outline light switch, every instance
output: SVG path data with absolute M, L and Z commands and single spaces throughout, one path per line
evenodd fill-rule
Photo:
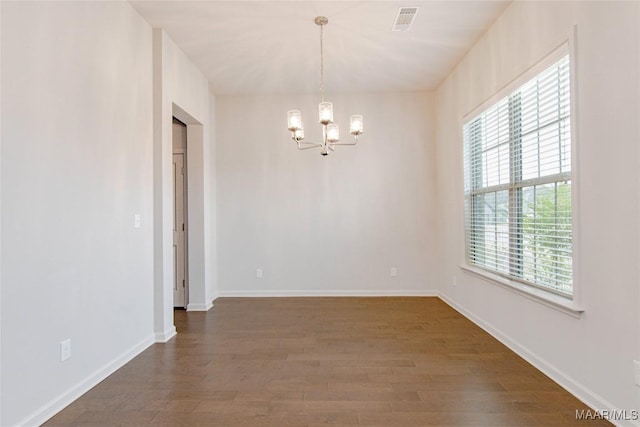
M 141 215 L 139 214 L 135 214 L 134 217 L 134 228 L 136 229 L 140 229 L 141 227 Z
M 62 362 L 70 358 L 71 356 L 71 342 L 70 338 L 60 342 L 60 361 Z

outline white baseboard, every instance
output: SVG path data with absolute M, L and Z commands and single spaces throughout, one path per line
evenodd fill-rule
M 175 326 L 172 325 L 171 328 L 163 332 L 156 332 L 154 336 L 155 338 L 155 342 L 158 343 L 165 343 L 167 342 L 177 334 Z
M 150 335 L 114 359 L 103 367 L 95 371 L 80 382 L 65 392 L 59 397 L 49 402 L 40 408 L 17 424 L 19 426 L 37 426 L 44 423 L 59 412 L 124 365 L 142 352 L 154 343 L 154 337 Z
M 186 310 L 189 311 L 206 311 L 210 310 L 213 306 L 213 302 L 211 301 L 204 304 L 202 303 L 189 303 Z
M 452 300 L 440 292 L 439 298 L 499 341 L 531 364 L 585 404 L 591 408 L 597 410 L 618 410 L 614 406 L 605 399 L 585 386 L 565 374 L 551 363 L 539 356 L 537 354 L 502 332 L 491 324 L 476 316 L 469 311 Z M 622 427 L 636 427 L 639 425 L 629 421 L 608 420 L 615 425 Z
M 418 297 L 438 297 L 440 293 L 436 290 L 394 290 L 390 291 L 386 290 L 310 290 L 306 291 L 296 290 L 234 290 L 230 291 L 222 290 L 218 292 L 218 297 L 401 297 L 405 296 Z

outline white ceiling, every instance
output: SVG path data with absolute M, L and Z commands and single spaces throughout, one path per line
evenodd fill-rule
M 144 1 L 130 1 L 138 11 L 154 28 L 161 27 L 206 76 L 215 94 L 309 93 L 317 91 L 319 84 L 319 27 L 312 22 L 317 15 L 327 16 L 330 22 L 325 28 L 325 75 L 327 91 L 414 91 L 434 89 L 505 8 L 509 1 L 424 1 L 199 1 Z M 391 32 L 399 7 L 421 7 L 409 32 Z

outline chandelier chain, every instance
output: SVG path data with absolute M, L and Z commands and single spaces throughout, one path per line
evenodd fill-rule
M 321 98 L 321 102 L 324 102 L 324 59 L 323 36 L 323 30 L 324 26 L 322 23 L 320 26 L 320 84 Z

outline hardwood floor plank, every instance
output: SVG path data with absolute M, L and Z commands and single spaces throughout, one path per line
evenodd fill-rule
M 587 407 L 521 358 L 437 298 L 220 298 L 210 312 L 174 312 L 178 335 L 168 343 L 153 345 L 47 422 L 46 426 L 260 426 L 318 426 L 323 425 L 366 426 L 590 426 L 611 425 L 604 420 L 576 421 L 576 411 Z

